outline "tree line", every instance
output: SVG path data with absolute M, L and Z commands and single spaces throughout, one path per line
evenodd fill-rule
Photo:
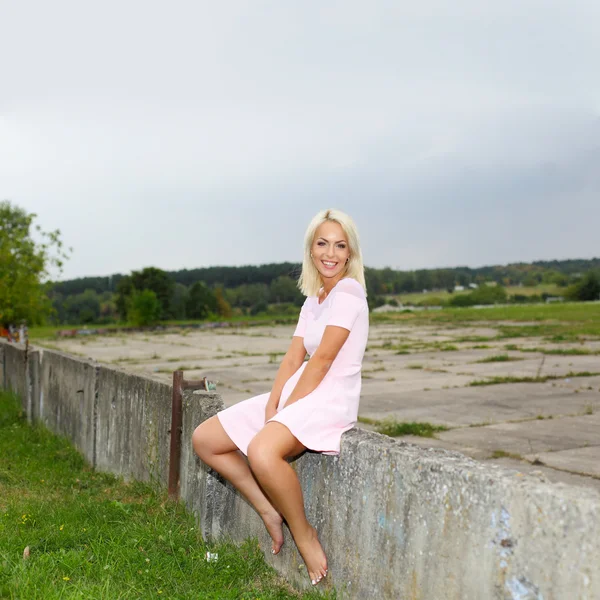
M 237 268 L 244 273 L 260 273 L 259 281 L 244 282 L 243 276 L 232 277 L 236 267 L 228 267 L 229 280 L 239 283 L 234 287 L 225 287 L 220 280 L 207 278 L 213 283 L 188 279 L 189 285 L 176 281 L 174 274 L 151 267 L 117 278 L 113 276 L 110 283 L 104 278 L 84 278 L 85 284 L 94 279 L 95 287 L 88 287 L 82 292 L 67 294 L 67 290 L 77 290 L 81 280 L 56 283 L 50 293 L 57 323 L 97 323 L 128 322 L 138 325 L 145 325 L 167 320 L 228 318 L 233 315 L 282 314 L 295 315 L 304 300 L 294 277 L 288 274 L 295 272 L 288 263 L 266 266 L 271 280 L 257 266 L 248 271 L 243 267 Z M 545 300 L 551 294 L 543 293 L 532 295 L 508 294 L 505 286 L 492 279 L 485 279 L 479 272 L 470 279 L 447 277 L 448 270 L 433 270 L 426 279 L 422 270 L 411 273 L 419 282 L 431 286 L 420 290 L 454 292 L 454 286 L 475 283 L 478 287 L 463 294 L 454 294 L 445 299 L 434 296 L 426 296 L 421 303 L 453 306 L 464 306 L 513 302 L 521 303 Z M 600 270 L 589 270 L 582 274 L 578 271 L 566 276 L 555 266 L 540 273 L 538 268 L 532 272 L 539 273 L 539 281 L 529 281 L 532 270 L 526 269 L 527 274 L 521 282 L 514 273 L 509 280 L 512 285 L 525 284 L 551 283 L 563 288 L 561 295 L 570 300 L 588 301 L 600 298 Z M 397 304 L 394 295 L 415 289 L 403 285 L 405 273 L 382 269 L 366 269 L 369 307 L 373 309 L 387 302 Z M 506 273 L 508 267 L 502 267 L 499 272 Z M 499 278 L 505 284 L 507 276 Z
M 43 323 L 48 316 L 53 323 L 64 324 L 128 322 L 140 325 L 170 320 L 228 318 L 233 315 L 282 314 L 296 315 L 304 299 L 296 284 L 302 266 L 298 263 L 275 263 L 256 266 L 212 267 L 167 272 L 155 267 L 103 277 L 88 277 L 53 282 L 49 279 L 51 270 L 61 273 L 63 263 L 71 252 L 63 248 L 59 231 L 44 232 L 35 222 L 35 216 L 6 201 L 0 203 L 0 325 L 15 324 L 23 320 L 32 325 Z M 466 287 L 475 283 L 479 289 L 442 301 L 453 306 L 529 300 L 517 294 L 507 297 L 505 286 L 553 284 L 564 289 L 564 297 L 576 300 L 596 300 L 600 295 L 600 258 L 585 260 L 541 261 L 475 268 L 464 267 L 402 271 L 389 268 L 366 268 L 365 273 L 370 309 L 392 300 L 394 295 L 435 290 L 453 291 L 456 285 Z
M 578 279 L 590 270 L 600 270 L 600 258 L 574 260 L 538 261 L 531 263 L 518 263 L 475 268 L 465 267 L 403 271 L 390 268 L 366 268 L 365 273 L 369 293 L 375 295 L 411 293 L 435 290 L 453 290 L 455 285 L 466 286 L 492 281 L 503 286 L 554 284 L 563 287 L 576 283 Z M 273 281 L 283 276 L 296 281 L 299 276 L 301 264 L 289 262 L 256 266 L 213 267 L 165 272 L 173 282 L 189 287 L 199 280 L 211 288 L 235 289 L 244 285 L 261 284 L 269 287 Z M 116 292 L 120 281 L 128 275 L 115 274 L 110 276 L 78 278 L 54 283 L 52 289 L 66 297 L 92 290 L 99 294 L 106 292 Z

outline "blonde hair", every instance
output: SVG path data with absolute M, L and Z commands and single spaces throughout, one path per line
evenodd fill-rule
M 338 223 L 342 228 L 347 238 L 350 254 L 343 276 L 352 278 L 358 281 L 366 292 L 366 287 L 363 262 L 358 233 L 355 223 L 350 216 L 336 209 L 321 210 L 311 221 L 306 231 L 304 239 L 304 255 L 301 274 L 297 285 L 305 296 L 317 296 L 323 282 L 320 274 L 313 262 L 311 255 L 311 249 L 318 227 L 325 222 L 330 221 Z

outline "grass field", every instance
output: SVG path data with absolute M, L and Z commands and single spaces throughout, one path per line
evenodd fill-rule
M 438 298 L 444 300 L 448 300 L 454 296 L 467 294 L 471 292 L 471 288 L 466 290 L 449 293 L 445 290 L 414 293 L 410 293 L 395 295 L 386 295 L 386 297 L 394 298 L 404 304 L 417 304 L 423 302 L 429 302 L 434 298 Z M 552 284 L 539 284 L 541 285 L 528 287 L 510 286 L 505 288 L 506 292 L 508 296 L 517 295 L 522 295 L 526 296 L 539 295 L 543 293 L 560 296 L 564 294 L 564 289 Z
M 56 337 L 58 331 L 75 329 L 79 330 L 87 328 L 90 329 L 102 329 L 113 330 L 127 328 L 134 330 L 138 329 L 123 323 L 118 324 L 98 325 L 90 324 L 86 325 L 76 324 L 50 325 L 31 327 L 29 330 L 29 338 L 33 341 L 43 339 L 52 339 Z M 220 322 L 257 324 L 274 323 L 280 324 L 281 323 L 289 324 L 296 323 L 297 319 L 297 315 L 281 314 L 283 315 L 270 315 L 238 316 L 227 319 L 219 319 Z M 171 320 L 160 322 L 160 327 L 184 327 L 205 324 L 211 322 L 206 320 Z
M 432 292 L 418 292 L 407 294 L 384 295 L 388 298 L 394 298 L 403 304 L 418 304 L 422 302 L 429 303 L 433 298 L 438 298 L 442 300 L 449 300 L 454 296 L 461 296 L 474 291 L 470 288 L 463 291 L 450 293 L 445 290 L 440 290 Z M 552 284 L 542 284 L 530 287 L 509 286 L 504 288 L 509 296 L 513 296 L 517 295 L 524 296 L 529 296 L 540 295 L 545 293 L 555 296 L 563 296 L 565 289 Z
M 548 304 L 493 306 L 478 308 L 455 308 L 431 311 L 385 313 L 372 315 L 373 322 L 402 322 L 418 324 L 444 324 L 448 326 L 472 323 L 490 323 L 500 331 L 502 337 L 529 337 L 533 336 L 554 337 L 556 341 L 571 341 L 580 336 L 600 337 L 600 302 L 590 303 L 556 303 Z M 494 324 L 498 322 L 516 322 L 515 326 L 508 324 Z M 528 325 L 518 325 L 524 322 Z
M 255 543 L 249 542 L 239 547 L 230 544 L 208 545 L 202 541 L 191 515 L 186 512 L 181 504 L 168 501 L 165 495 L 157 493 L 148 485 L 134 482 L 128 483 L 111 475 L 94 472 L 66 439 L 55 436 L 41 426 L 30 427 L 21 416 L 17 398 L 0 391 L 0 598 L 36 600 L 75 599 L 100 599 L 104 600 L 161 598 L 178 599 L 264 599 L 323 598 L 315 592 L 302 595 L 289 588 L 266 564 Z M 206 552 L 219 554 L 217 562 L 206 562 Z

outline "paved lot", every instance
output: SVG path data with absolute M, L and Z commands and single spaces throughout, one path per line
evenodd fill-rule
M 600 376 L 568 376 L 572 372 L 600 373 L 600 345 L 600 341 L 589 340 L 578 344 L 549 343 L 539 338 L 494 339 L 498 331 L 489 325 L 448 328 L 381 324 L 372 326 L 363 368 L 363 387 L 360 416 L 379 420 L 390 417 L 403 421 L 421 421 L 450 427 L 433 438 L 403 437 L 407 441 L 428 447 L 434 446 L 457 450 L 480 460 L 488 460 L 556 481 L 600 488 Z M 218 381 L 225 404 L 230 405 L 254 395 L 268 391 L 293 332 L 293 326 L 258 326 L 251 327 L 78 338 L 54 341 L 46 346 L 87 357 L 163 381 L 169 381 L 173 370 L 182 367 L 188 380 L 205 376 Z M 498 377 L 545 377 L 557 377 L 542 383 L 507 383 L 472 387 L 471 382 Z M 508 355 L 509 361 L 477 362 L 497 355 Z M 540 350 L 558 352 L 590 352 L 582 355 L 545 354 Z

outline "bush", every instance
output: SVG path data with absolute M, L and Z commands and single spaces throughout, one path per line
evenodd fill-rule
M 424 298 L 424 299 L 417 303 L 417 306 L 443 306 L 447 305 L 447 301 L 438 296 L 428 296 Z
M 456 295 L 447 302 L 451 306 L 463 307 L 477 305 L 488 305 L 507 302 L 507 296 L 505 288 L 501 286 L 491 286 L 483 285 L 467 294 Z
M 250 314 L 254 316 L 255 315 L 257 315 L 261 313 L 266 313 L 268 309 L 268 305 L 265 301 L 261 301 L 251 307 Z
M 152 325 L 159 322 L 162 311 L 162 307 L 155 292 L 145 289 L 139 292 L 134 290 L 130 303 L 128 314 L 128 320 L 133 324 L 137 326 L 145 326 Z
M 565 295 L 571 300 L 580 301 L 594 301 L 600 299 L 600 272 L 594 271 L 588 271 L 581 280 L 568 288 Z
M 543 295 L 535 294 L 530 295 L 520 294 L 515 294 L 508 297 L 508 302 L 514 304 L 537 303 L 544 301 L 550 294 L 541 294 Z
M 368 295 L 367 300 L 369 311 L 371 311 L 375 308 L 377 308 L 384 305 L 385 303 L 385 298 L 382 296 L 374 296 Z

